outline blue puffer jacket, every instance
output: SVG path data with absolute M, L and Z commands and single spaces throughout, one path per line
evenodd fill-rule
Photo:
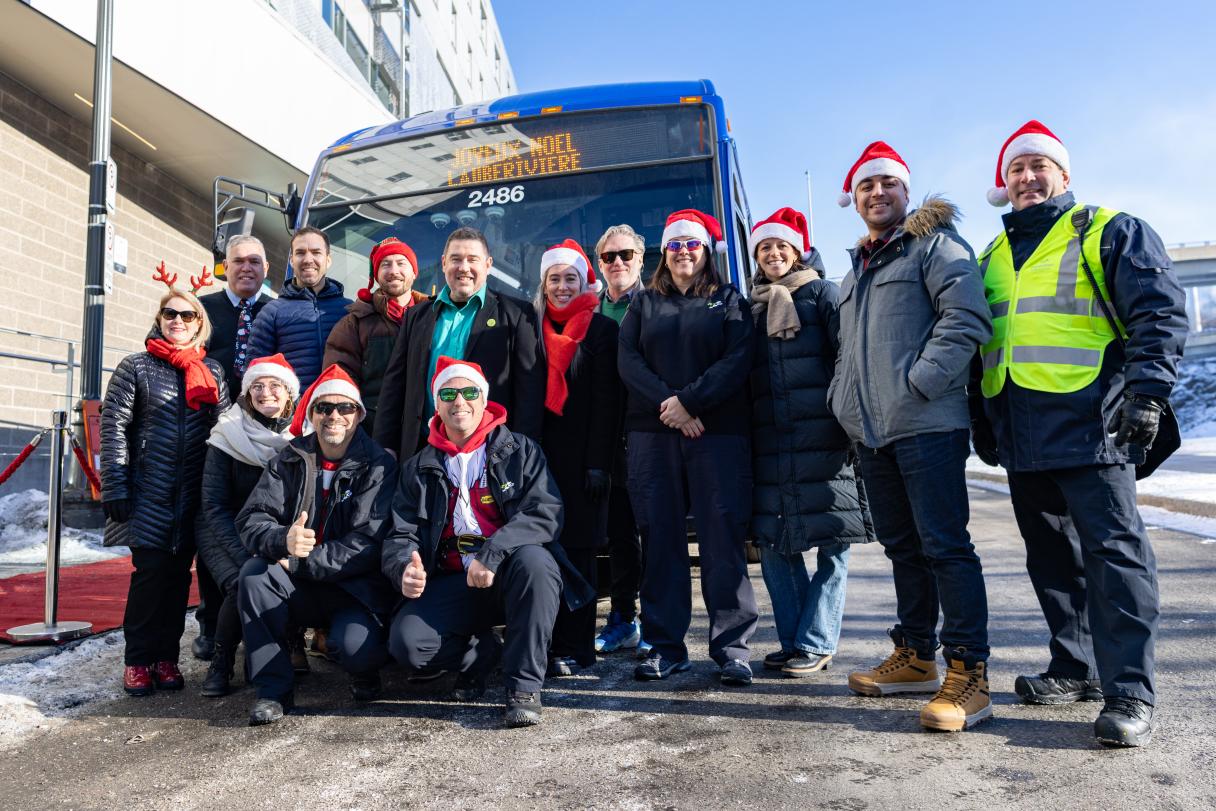
M 277 299 L 266 304 L 254 321 L 249 344 L 249 358 L 263 357 L 282 352 L 298 376 L 303 391 L 319 376 L 327 338 L 332 329 L 346 313 L 346 307 L 352 302 L 343 296 L 344 288 L 340 282 L 327 278 L 324 288 L 318 294 L 308 287 L 302 288 L 291 282 L 287 283 Z

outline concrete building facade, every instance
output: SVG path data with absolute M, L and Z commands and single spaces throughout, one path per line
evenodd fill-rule
M 278 191 L 293 183 L 302 187 L 321 148 L 350 132 L 421 112 L 516 92 L 515 83 L 489 0 L 210 0 L 206 3 L 165 3 L 158 0 L 115 0 L 112 156 L 118 167 L 117 203 L 109 219 L 126 250 L 126 267 L 116 267 L 106 309 L 104 366 L 111 368 L 127 353 L 140 350 L 163 286 L 150 278 L 158 261 L 184 279 L 212 263 L 213 181 L 223 174 Z M 43 0 L 0 0 L 0 223 L 0 448 L 1 470 L 57 409 L 73 407 L 79 392 L 79 370 L 68 375 L 69 344 L 81 340 L 96 3 Z M 283 278 L 288 233 L 282 215 L 260 210 L 253 229 L 268 245 L 273 278 Z M 1 490 L 0 497 L 26 487 L 46 488 L 47 450 L 43 446 Z

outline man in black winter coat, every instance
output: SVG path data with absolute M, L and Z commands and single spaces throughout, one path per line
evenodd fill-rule
M 236 521 L 242 541 L 253 557 L 241 569 L 238 599 L 247 656 L 246 674 L 258 693 L 249 718 L 251 726 L 277 722 L 294 705 L 294 679 L 287 639 L 287 627 L 329 627 L 329 646 L 351 678 L 351 691 L 356 701 L 372 700 L 380 693 L 379 668 L 387 659 L 382 618 L 392 607 L 393 595 L 378 572 L 380 544 L 393 494 L 396 462 L 357 426 L 365 413 L 357 388 L 341 368 L 331 365 L 303 395 L 291 429 L 298 437 L 272 460 Z M 315 432 L 303 437 L 305 419 Z
M 410 458 L 425 444 L 428 421 L 435 412 L 427 388 L 440 356 L 469 360 L 483 368 L 490 385 L 490 398 L 508 410 L 510 429 L 539 440 L 542 430 L 545 371 L 538 352 L 539 330 L 534 309 L 528 303 L 491 291 L 486 284 L 493 261 L 484 236 L 474 228 L 459 228 L 449 235 L 441 262 L 446 283 L 438 295 L 411 308 L 403 319 L 382 383 L 374 434 L 376 441 L 402 460 Z
M 267 261 L 263 244 L 258 238 L 251 235 L 237 235 L 227 242 L 224 262 L 226 289 L 198 297 L 213 328 L 206 346 L 208 356 L 222 365 L 230 394 L 240 392 L 242 385 L 242 376 L 252 357 L 248 350 L 253 321 L 271 298 L 261 290 L 267 271 Z M 200 552 L 196 562 L 200 600 L 196 613 L 200 631 L 191 647 L 196 658 L 209 659 L 214 655 L 214 642 L 219 608 L 223 601 L 223 593 Z
M 392 509 L 392 526 L 383 543 L 382 571 L 405 600 L 395 614 L 389 636 L 389 649 L 396 660 L 413 670 L 435 669 L 459 671 L 452 699 L 471 702 L 483 694 L 487 677 L 501 655 L 506 689 L 506 724 L 515 727 L 540 723 L 540 690 L 546 674 L 547 653 L 565 582 L 566 604 L 574 610 L 594 599 L 594 594 L 570 567 L 555 540 L 562 529 L 563 510 L 559 492 L 537 443 L 505 427 L 507 412 L 499 403 L 487 402 L 488 382 L 477 365 L 442 357 L 431 386 L 437 413 L 431 423 L 427 447 L 403 464 Z M 506 622 L 505 647 L 501 646 L 492 627 Z

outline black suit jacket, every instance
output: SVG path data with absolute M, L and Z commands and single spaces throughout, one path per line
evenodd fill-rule
M 535 309 L 529 303 L 487 290 L 484 304 L 475 318 L 463 358 L 480 365 L 490 386 L 489 399 L 507 408 L 509 429 L 539 440 L 542 430 L 546 372 L 538 347 L 539 331 Z M 435 299 L 431 298 L 412 307 L 403 319 L 384 377 L 377 409 L 374 438 L 382 447 L 398 452 L 398 460 L 405 461 L 416 453 L 425 435 L 423 421 L 430 392 L 429 362 L 436 319 Z
M 224 370 L 233 402 L 239 396 L 241 388 L 241 376 L 236 374 L 233 367 L 237 324 L 237 308 L 233 307 L 225 290 L 219 291 L 198 297 L 203 306 L 211 323 L 212 333 L 206 347 L 207 355 L 219 362 Z M 260 293 L 252 308 L 252 317 L 256 318 L 261 308 L 272 299 L 264 293 Z

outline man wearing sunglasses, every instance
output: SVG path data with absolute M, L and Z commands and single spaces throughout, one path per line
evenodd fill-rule
M 258 692 L 248 723 L 255 725 L 274 723 L 294 706 L 294 675 L 289 653 L 288 626 L 329 628 L 328 646 L 350 678 L 350 689 L 356 702 L 376 699 L 380 689 L 379 669 L 386 660 L 385 621 L 395 598 L 379 572 L 380 544 L 394 491 L 397 463 L 358 426 L 366 413 L 357 386 L 338 365 L 328 367 L 302 397 L 290 427 L 295 437 L 269 464 L 236 521 L 243 544 L 254 557 L 241 569 L 238 601 L 247 653 L 247 676 Z
M 575 571 L 556 542 L 563 521 L 561 496 L 537 442 L 506 427 L 507 411 L 499 403 L 487 401 L 490 385 L 478 364 L 440 356 L 430 389 L 434 411 L 426 446 L 402 466 L 382 555 L 382 571 L 403 599 L 390 625 L 389 648 L 394 658 L 414 672 L 434 669 L 459 671 L 451 700 L 475 701 L 484 693 L 489 673 L 501 657 L 506 693 L 505 721 L 509 727 L 533 726 L 541 721 L 540 690 L 545 677 L 550 641 L 561 598 L 573 611 L 594 599 L 594 592 Z M 494 626 L 506 623 L 505 646 L 493 633 Z
M 535 310 L 530 304 L 488 289 L 487 282 L 493 262 L 484 235 L 476 229 L 461 226 L 448 236 L 441 262 L 446 284 L 438 295 L 411 308 L 403 318 L 382 382 L 374 431 L 375 440 L 403 461 L 414 455 L 425 442 L 429 418 L 435 413 L 427 386 L 441 355 L 471 361 L 484 368 L 492 397 L 509 411 L 509 428 L 538 439 L 542 428 L 546 377 L 545 364 L 538 361 L 539 328 Z
M 609 498 L 608 538 L 611 608 L 606 624 L 597 635 L 595 642 L 597 652 L 611 652 L 625 648 L 637 648 L 638 655 L 645 657 L 650 647 L 641 639 L 637 611 L 642 572 L 642 555 L 641 540 L 626 486 L 626 442 L 622 424 L 611 471 L 612 483 Z M 643 289 L 641 275 L 645 249 L 645 239 L 626 223 L 609 227 L 597 242 L 596 249 L 600 272 L 606 283 L 600 298 L 599 312 L 612 318 L 620 325 L 636 292 Z

